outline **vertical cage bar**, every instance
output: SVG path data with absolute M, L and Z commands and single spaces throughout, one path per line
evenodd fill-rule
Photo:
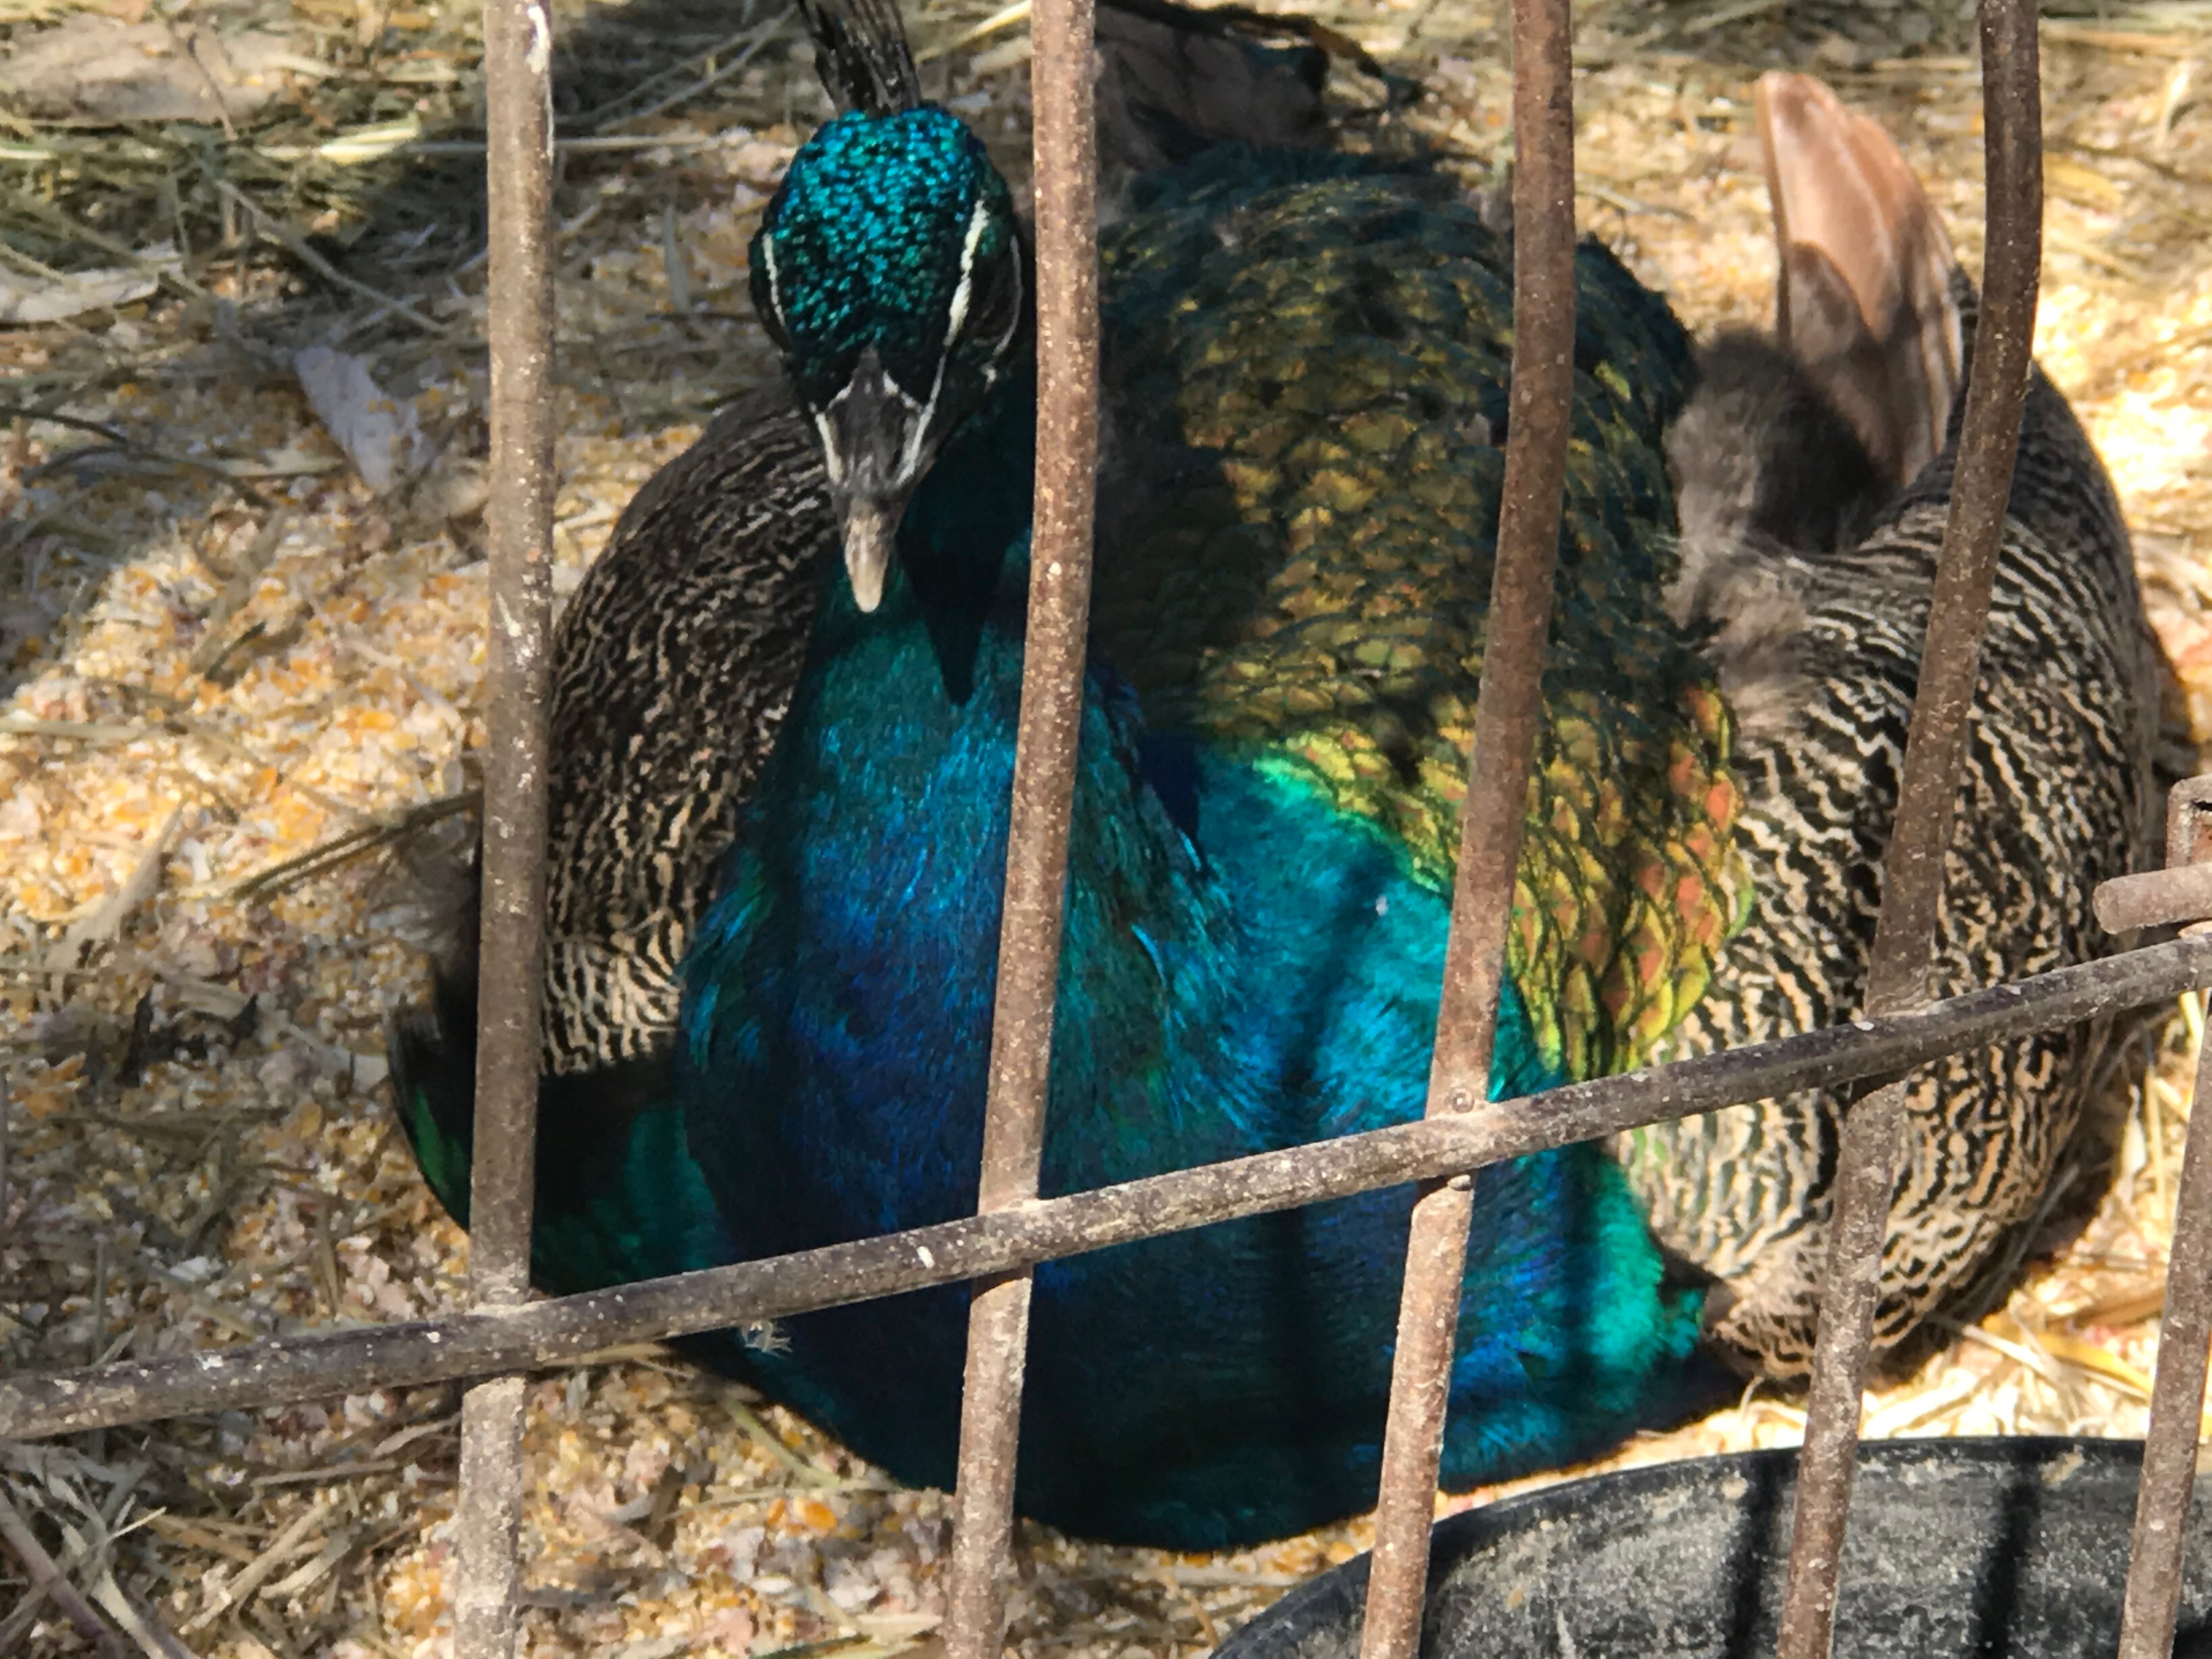
M 2033 0 L 1982 0 L 1979 12 L 1984 100 L 1986 238 L 1984 283 L 1952 497 L 1936 574 L 1894 826 L 1883 865 L 1883 902 L 1869 966 L 1866 1013 L 1882 1017 L 1923 1003 L 1942 887 L 1944 862 L 2030 369 L 2039 283 L 2042 196 L 2038 33 Z M 1827 1659 L 1875 1316 L 1880 1300 L 1882 1247 L 1895 1181 L 1906 1086 L 1901 1079 L 1866 1095 L 1848 1115 L 1839 1156 L 1803 1449 L 1801 1453 L 1790 1563 L 1778 1650 L 1780 1659 Z
M 2212 1151 L 2198 1128 L 2197 1105 L 2207 1098 L 2208 1060 L 2212 1060 L 2212 1043 L 2200 1048 L 2181 1174 L 2177 1191 L 2157 1366 L 2140 1480 L 2118 1648 L 2119 1659 L 2164 1659 L 2172 1652 L 2181 1585 L 2185 1526 L 2194 1485 L 2206 1380 L 2208 1344 L 2212 1342 Z
M 1537 730 L 1571 415 L 1576 297 L 1571 7 L 1568 0 L 1514 0 L 1514 334 L 1506 453 L 1494 574 L 1426 1115 L 1465 1113 L 1487 1099 L 1495 1024 Z M 1431 1522 L 1472 1207 L 1473 1180 L 1464 1176 L 1425 1187 L 1413 1208 L 1399 1317 L 1361 1659 L 1412 1659 L 1419 1640 Z
M 1070 817 L 1082 709 L 1097 445 L 1097 319 L 1092 0 L 1037 0 L 1032 15 L 1038 404 L 1030 592 L 978 1206 L 981 1212 L 1021 1205 L 1037 1196 L 1061 931 Z M 971 1297 L 948 1592 L 948 1659 L 998 1659 L 1002 1643 L 1032 1274 L 1027 1269 L 975 1283 Z
M 2180 1592 L 2186 1522 L 2193 1492 L 2205 1389 L 2208 1343 L 2212 1343 L 2212 1152 L 2197 1130 L 2197 1104 L 2207 1097 L 2207 1046 L 2201 1043 L 2180 1178 L 2176 1190 L 2156 1375 L 2142 1467 L 2124 1601 L 2118 1659 L 2166 1659 L 2172 1650 Z M 2166 861 L 2168 872 L 2196 867 L 2203 813 L 2212 806 L 2212 776 L 2200 776 L 2177 784 L 2169 793 Z M 2134 919 L 2121 915 L 2107 920 L 2100 890 L 2100 919 L 2109 931 L 2124 932 Z M 2201 923 L 2184 931 L 2204 932 Z
M 546 801 L 546 703 L 552 526 L 552 283 L 547 246 L 552 179 L 551 22 L 545 0 L 488 0 L 484 11 L 487 97 L 491 465 L 488 514 L 490 599 L 478 1039 L 471 1204 L 470 1289 L 480 1307 L 515 1306 L 528 1292 L 539 1052 Z M 453 1602 L 457 1659 L 508 1659 L 515 1646 L 524 1379 L 515 1375 L 474 1385 L 464 1397 L 459 1504 L 459 1571 Z

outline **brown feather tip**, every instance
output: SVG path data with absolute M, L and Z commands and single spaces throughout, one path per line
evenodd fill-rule
M 1956 261 L 1948 234 L 1914 173 L 1887 135 L 1871 118 L 1846 108 L 1828 87 L 1810 76 L 1776 71 L 1763 76 L 1755 90 L 1755 107 L 1779 255 L 1777 331 L 1896 484 L 1906 483 L 1941 451 L 1960 380 L 1962 356 L 1960 319 L 1951 284 Z

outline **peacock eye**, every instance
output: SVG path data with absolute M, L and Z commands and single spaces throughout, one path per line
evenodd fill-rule
M 1019 301 L 1021 274 L 1018 258 L 1010 246 L 1006 255 L 994 261 L 979 276 L 977 289 L 961 331 L 973 337 L 988 355 L 994 358 L 1000 355 L 1009 340 Z
M 772 303 L 757 306 L 757 311 L 763 327 L 772 345 L 781 353 L 788 354 L 791 349 L 791 343 L 780 313 Z

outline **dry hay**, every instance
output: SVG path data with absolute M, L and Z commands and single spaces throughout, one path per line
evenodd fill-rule
M 219 33 L 258 22 L 311 64 L 231 125 L 74 126 L 0 110 L 0 257 L 20 290 L 110 300 L 0 336 L 0 1041 L 12 1088 L 0 1144 L 0 1365 L 36 1368 L 446 1309 L 459 1299 L 465 1243 L 421 1185 L 381 1099 L 380 1019 L 419 987 L 406 906 L 376 859 L 301 869 L 301 856 L 449 799 L 481 738 L 483 306 L 474 13 L 375 0 L 247 1 L 192 14 Z M 147 1653 L 430 1655 L 447 1640 L 456 1394 L 434 1388 L 0 1448 L 0 1651 Z M 533 1389 L 525 1549 L 530 1653 L 881 1655 L 929 1644 L 941 1597 L 946 1510 L 938 1493 L 900 1492 L 787 1415 L 648 1351 L 546 1376 Z M 635 487 L 694 435 L 702 410 L 767 368 L 743 289 L 752 216 L 818 106 L 777 9 L 635 0 L 568 20 L 561 221 L 560 586 L 570 588 Z M 2212 511 L 2204 481 L 2212 307 L 2212 8 L 2164 3 L 2053 20 L 2045 29 L 2049 233 L 2040 355 L 2100 442 L 2129 509 L 2156 625 L 2184 680 L 2194 738 L 2212 736 Z M 1582 8 L 1581 213 L 1699 327 L 1764 316 L 1771 257 L 1747 116 L 1749 82 L 1772 64 L 1816 67 L 1895 131 L 1977 261 L 1979 152 L 1971 36 L 1957 5 L 1635 3 Z M 1873 1433 L 2141 1432 L 2191 1061 L 2201 1029 L 2193 1010 L 2160 1031 L 2148 1086 L 2116 1093 L 2118 1177 L 2084 1229 L 2060 1213 L 2008 1305 L 1869 1405 Z M 1203 1649 L 1304 1575 L 1364 1546 L 1359 1522 L 1268 1548 L 1209 1559 L 1097 1548 L 1026 1531 L 1015 1636 L 1025 1656 Z M 1504 55 L 1489 4 L 1408 0 L 1331 19 L 1431 81 L 1420 118 L 1479 174 L 1505 143 Z M 374 496 L 302 398 L 292 354 L 313 344 L 361 356 L 416 423 L 400 447 L 437 456 L 423 478 Z M 986 8 L 963 0 L 925 14 L 929 76 L 1018 171 L 1025 124 L 1019 27 L 964 40 Z M 1762 1393 L 1682 1431 L 1639 1439 L 1615 1463 L 1792 1442 L 1802 1430 L 1796 1404 Z M 67 0 L 0 0 L 0 44 L 82 9 Z M 29 1598 L 27 1560 L 58 1571 L 58 1594 Z

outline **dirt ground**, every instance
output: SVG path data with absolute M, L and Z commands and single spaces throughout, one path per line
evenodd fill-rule
M 303 854 L 425 810 L 465 787 L 482 731 L 483 282 L 476 15 L 404 0 L 0 3 L 0 1368 L 28 1370 L 435 1311 L 460 1298 L 465 1244 L 418 1179 L 384 1101 L 381 1021 L 421 988 L 406 884 L 383 853 L 300 868 Z M 887 1656 L 933 1644 L 948 1528 L 939 1493 L 902 1491 L 785 1414 L 650 1350 L 545 1376 L 532 1392 L 525 1544 L 529 1654 Z M 561 50 L 559 580 L 569 591 L 634 489 L 695 435 L 705 411 L 769 369 L 745 294 L 745 241 L 781 167 L 823 109 L 788 15 L 771 0 L 628 0 L 564 12 Z M 128 1648 L 247 1658 L 437 1655 L 447 1646 L 457 1392 L 434 1388 L 0 1448 L 0 1537 L 20 1519 Z M 2049 7 L 2045 42 L 2048 219 L 2039 356 L 2099 441 L 2128 509 L 2154 623 L 2183 681 L 2193 741 L 2212 737 L 2212 3 Z M 1767 316 L 1772 265 L 1748 91 L 1767 67 L 1812 69 L 1884 120 L 1931 187 L 1971 267 L 1980 261 L 1978 69 L 1960 5 L 1620 0 L 1578 8 L 1580 214 L 1699 329 Z M 1872 1434 L 2142 1431 L 2172 1194 L 2202 1015 L 2180 1009 L 2114 1101 L 2117 1170 L 2080 1172 L 2054 1210 L 2097 1208 L 2058 1253 L 2033 1253 L 2011 1302 L 1868 1404 Z M 1356 1523 L 1264 1549 L 1209 1558 L 1091 1547 L 1026 1528 L 1013 1638 L 1025 1656 L 1203 1650 L 1305 1575 L 1364 1547 Z M 1489 0 L 1370 0 L 1322 16 L 1431 89 L 1413 118 L 1478 181 L 1508 144 L 1504 43 Z M 1026 26 L 952 0 L 920 14 L 926 80 L 1019 171 L 1025 139 Z M 1613 1460 L 1635 1462 L 1795 1440 L 1797 1403 L 1764 1394 Z M 52 1601 L 27 1610 L 23 1565 L 0 1547 L 0 1655 L 95 1651 Z M 357 358 L 390 402 L 340 384 Z

